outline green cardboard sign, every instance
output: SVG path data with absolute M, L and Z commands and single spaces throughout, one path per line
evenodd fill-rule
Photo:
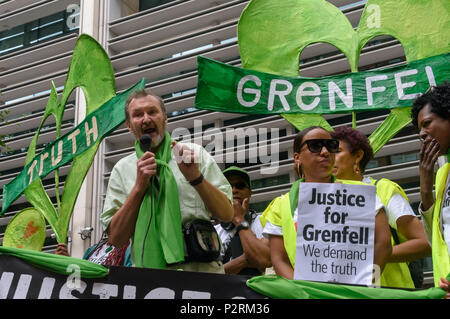
M 8 225 L 5 231 L 3 242 L 3 247 L 19 248 L 37 251 L 41 251 L 45 241 L 46 235 L 46 224 L 44 218 L 40 212 L 33 208 L 26 208 L 15 215 Z
M 352 111 L 363 111 L 409 107 L 414 100 L 431 86 L 443 82 L 450 77 L 450 53 L 440 55 L 414 61 L 406 65 L 373 71 L 359 72 L 317 78 L 293 77 L 288 77 L 239 68 L 199 56 L 198 61 L 198 83 L 195 103 L 196 107 L 216 111 L 258 114 L 322 114 L 345 113 Z
M 80 188 L 91 165 L 100 143 L 106 136 L 125 121 L 124 106 L 128 95 L 134 90 L 144 88 L 146 80 L 142 80 L 133 87 L 118 95 L 115 92 L 114 71 L 108 56 L 100 44 L 88 35 L 82 34 L 77 41 L 74 50 L 61 100 L 60 102 L 53 84 L 47 107 L 40 125 L 29 147 L 25 167 L 19 175 L 11 182 L 4 186 L 3 195 L 2 213 L 4 213 L 14 200 L 24 193 L 34 209 L 42 214 L 54 230 L 58 243 L 66 243 L 69 223 Z M 86 102 L 86 118 L 76 127 L 62 137 L 60 135 L 63 113 L 69 96 L 76 87 L 80 87 L 83 91 Z M 56 121 L 57 139 L 37 155 L 36 150 L 39 135 L 44 123 L 49 116 L 54 116 Z M 57 201 L 57 209 L 52 203 L 42 184 L 42 178 L 55 169 L 55 185 Z M 72 165 L 69 173 L 66 178 L 62 196 L 58 193 L 59 181 L 58 168 L 71 161 Z
M 321 42 L 333 45 L 343 53 L 348 61 L 352 72 L 357 72 L 360 53 L 365 44 L 376 36 L 389 35 L 399 40 L 403 47 L 408 62 L 450 52 L 450 0 L 371 0 L 367 1 L 358 26 L 355 30 L 343 13 L 335 6 L 324 0 L 252 0 L 242 12 L 238 25 L 238 37 L 239 49 L 243 68 L 290 77 L 302 76 L 301 67 L 299 72 L 300 54 L 308 45 Z M 394 110 L 369 138 L 375 153 L 401 129 L 410 122 L 410 107 Z M 321 115 L 282 114 L 282 116 L 300 130 L 312 125 L 319 125 L 331 129 Z

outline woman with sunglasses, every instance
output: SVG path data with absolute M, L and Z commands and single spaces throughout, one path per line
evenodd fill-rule
M 295 169 L 300 178 L 292 186 L 290 192 L 273 200 L 266 209 L 261 218 L 264 227 L 263 234 L 269 237 L 270 252 L 273 266 L 276 273 L 288 279 L 293 279 L 296 249 L 296 234 L 297 208 L 292 215 L 293 208 L 289 197 L 298 197 L 299 182 L 330 183 L 335 181 L 332 171 L 339 144 L 337 140 L 331 138 L 330 133 L 321 127 L 310 127 L 298 133 L 294 141 L 294 153 Z M 387 218 L 382 207 L 380 208 L 375 218 L 375 231 L 374 262 L 383 270 L 386 260 L 391 255 L 391 248 Z M 378 202 L 377 207 L 382 204 Z
M 407 262 L 416 261 L 420 263 L 418 259 L 428 256 L 431 252 L 422 223 L 416 216 L 409 203 L 406 194 L 399 185 L 385 178 L 377 180 L 364 176 L 366 166 L 373 156 L 373 150 L 367 137 L 360 132 L 349 127 L 338 127 L 330 135 L 339 141 L 339 149 L 337 153 L 333 174 L 340 179 L 361 181 L 367 184 L 376 186 L 377 194 L 384 206 L 388 217 L 393 245 L 392 253 L 381 277 L 381 286 L 407 288 L 420 288 L 422 284 L 421 279 L 423 279 L 422 267 L 418 267 L 418 278 L 409 270 Z

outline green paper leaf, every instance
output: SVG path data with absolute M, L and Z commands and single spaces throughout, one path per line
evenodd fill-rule
M 366 43 L 376 36 L 390 35 L 401 41 L 408 62 L 427 57 L 450 52 L 450 1 L 446 0 L 427 1 L 423 0 L 369 0 L 365 6 L 358 28 L 354 31 L 349 21 L 341 11 L 325 0 L 286 0 L 282 1 L 266 0 L 252 0 L 243 11 L 238 26 L 238 39 L 241 58 L 244 68 L 287 76 L 298 76 L 299 58 L 303 49 L 310 44 L 322 42 L 336 46 L 347 58 L 353 73 L 357 71 L 360 52 Z M 370 141 L 375 141 L 374 149 L 379 150 L 385 143 L 408 123 L 407 116 L 410 110 L 406 108 L 398 111 L 393 111 L 375 132 Z M 309 122 L 299 114 L 285 119 L 295 126 L 295 118 L 300 116 L 299 123 Z
M 377 152 L 393 137 L 405 126 L 411 122 L 411 108 L 402 109 L 395 109 L 391 110 L 390 114 L 376 130 L 370 135 L 369 140 L 373 150 L 374 154 Z
M 3 247 L 8 247 L 25 249 L 37 251 L 41 250 L 44 244 L 46 236 L 46 223 L 41 213 L 37 210 L 33 208 L 26 208 L 17 213 L 9 223 L 5 231 L 3 242 Z
M 238 25 L 238 43 L 243 67 L 259 71 L 287 76 L 299 76 L 299 57 L 304 48 L 311 44 L 322 42 L 331 44 L 344 53 L 353 69 L 357 67 L 356 53 L 358 46 L 357 35 L 350 23 L 340 10 L 330 3 L 323 0 L 285 0 L 281 1 L 267 0 L 252 0 L 242 12 Z
M 446 0 L 421 1 L 415 0 L 398 0 L 394 1 L 378 0 L 369 0 L 365 6 L 358 26 L 359 44 L 358 56 L 365 44 L 373 38 L 382 35 L 389 35 L 399 40 L 403 47 L 407 62 L 445 53 L 450 51 L 450 5 L 450 1 Z M 378 128 L 369 137 L 374 154 L 404 127 L 411 122 L 410 108 L 391 110 L 389 115 Z
M 300 131 L 306 128 L 313 126 L 319 126 L 324 128 L 328 131 L 333 131 L 333 129 L 325 119 L 320 115 L 314 115 L 294 114 L 282 114 L 281 116 L 284 118 L 293 125 L 296 129 Z
M 399 40 L 404 49 L 405 55 L 408 62 L 432 56 L 446 53 L 450 51 L 450 20 L 449 16 L 450 12 L 450 1 L 446 0 L 369 0 L 366 4 L 361 17 L 357 30 L 359 38 L 359 43 L 358 58 L 361 50 L 369 40 L 377 36 L 384 35 L 389 35 Z
M 323 42 L 333 45 L 343 52 L 347 58 L 353 71 L 357 68 L 356 52 L 358 45 L 357 36 L 347 18 L 342 14 L 340 10 L 328 2 L 321 0 L 285 0 L 281 1 L 263 0 L 252 0 L 242 12 L 238 25 L 238 43 L 243 67 L 259 71 L 287 76 L 299 76 L 299 61 L 300 55 L 304 48 L 313 43 Z M 294 126 L 305 122 L 305 115 L 292 115 L 284 118 Z M 327 120 L 312 116 L 311 122 L 325 124 Z
M 128 95 L 135 90 L 145 88 L 145 78 L 134 86 L 115 96 L 115 88 L 114 71 L 106 53 L 100 45 L 94 39 L 87 35 L 81 35 L 76 43 L 62 96 L 60 104 L 53 82 L 49 100 L 41 123 L 29 147 L 25 166 L 21 173 L 3 188 L 3 202 L 2 213 L 4 213 L 11 203 L 23 192 L 34 208 L 44 216 L 54 231 L 58 242 L 66 243 L 69 223 L 78 194 L 85 177 L 91 165 L 99 145 L 104 137 L 125 121 L 125 115 L 123 109 Z M 71 93 L 77 86 L 83 90 L 86 103 L 86 116 L 79 124 L 60 138 L 62 118 L 67 101 Z M 36 156 L 36 147 L 39 135 L 44 123 L 49 116 L 55 117 L 58 138 L 53 142 L 49 144 Z M 57 203 L 56 210 L 44 188 L 41 179 L 56 168 L 55 179 Z M 64 190 L 60 199 L 58 188 L 59 184 L 58 168 L 72 161 L 71 169 L 65 180 Z
M 50 97 L 41 123 L 30 145 L 26 165 L 36 155 L 35 151 L 38 137 L 45 121 L 51 114 L 56 118 L 57 136 L 59 138 L 64 109 L 69 96 L 76 87 L 82 87 L 86 102 L 86 114 L 89 114 L 115 95 L 115 88 L 114 71 L 106 53 L 96 41 L 88 35 L 82 34 L 76 43 L 62 96 L 61 104 L 59 103 L 53 84 Z M 97 151 L 100 141 L 99 139 L 95 145 L 73 160 L 71 169 L 65 180 L 65 185 L 58 212 L 54 207 L 43 186 L 41 179 L 37 179 L 28 186 L 24 192 L 29 202 L 44 215 L 55 232 L 56 238 L 59 243 L 66 243 L 68 226 L 75 202 L 84 179 Z M 56 183 L 58 186 L 59 180 L 57 173 Z

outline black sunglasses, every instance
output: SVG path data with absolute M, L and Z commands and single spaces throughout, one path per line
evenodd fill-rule
M 241 189 L 248 188 L 250 187 L 246 184 L 248 183 L 242 182 L 238 182 L 236 183 L 230 184 L 232 188 L 234 187 L 238 189 Z
M 301 151 L 302 147 L 306 144 L 310 152 L 315 153 L 320 153 L 323 147 L 325 146 L 329 153 L 337 153 L 339 148 L 339 141 L 336 139 L 311 139 L 302 143 L 299 148 L 299 152 Z

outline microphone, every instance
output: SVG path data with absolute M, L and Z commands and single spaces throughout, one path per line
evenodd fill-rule
M 150 151 L 151 147 L 152 140 L 149 134 L 143 134 L 140 139 L 139 142 L 141 147 L 144 152 Z
M 149 152 L 151 150 L 151 146 L 152 140 L 149 134 L 143 134 L 139 140 L 140 146 L 144 153 L 147 152 Z M 150 180 L 152 184 L 153 180 L 157 181 L 156 182 L 156 186 L 159 190 L 159 187 L 158 180 L 153 178 L 155 177 L 153 175 Z

